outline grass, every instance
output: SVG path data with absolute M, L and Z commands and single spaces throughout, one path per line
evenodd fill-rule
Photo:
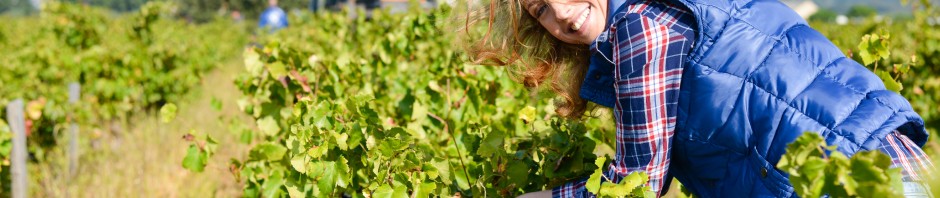
M 35 197 L 237 197 L 241 195 L 242 184 L 238 182 L 229 169 L 229 162 L 231 158 L 242 159 L 247 155 L 249 145 L 239 142 L 240 132 L 230 131 L 229 121 L 233 121 L 236 125 L 252 126 L 250 118 L 239 111 L 235 101 L 242 96 L 233 83 L 234 76 L 244 69 L 239 58 L 222 64 L 218 69 L 206 75 L 200 86 L 187 95 L 185 101 L 178 104 L 179 108 L 176 119 L 167 124 L 161 123 L 156 112 L 143 112 L 126 120 L 118 132 L 104 132 L 92 129 L 81 129 L 81 158 L 75 175 L 69 176 L 64 146 L 49 152 L 47 159 L 61 160 L 40 164 L 32 163 L 31 172 L 38 175 L 32 175 L 31 194 Z M 181 138 L 192 130 L 199 139 L 207 133 L 219 142 L 217 153 L 209 159 L 208 165 L 202 173 L 191 172 L 181 167 L 181 163 L 189 143 Z M 223 103 L 221 110 L 215 110 L 210 106 L 212 98 L 216 98 Z

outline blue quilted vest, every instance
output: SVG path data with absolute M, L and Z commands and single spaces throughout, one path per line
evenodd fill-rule
M 839 151 L 849 155 L 865 150 L 875 150 L 890 131 L 897 130 L 921 146 L 928 140 L 923 120 L 915 113 L 907 100 L 896 93 L 887 90 L 879 78 L 860 64 L 848 58 L 825 37 L 813 29 L 798 15 L 785 5 L 775 0 L 676 0 L 693 11 L 698 23 L 698 37 L 684 70 L 680 92 L 679 112 L 671 159 L 670 175 L 676 178 L 696 195 L 703 197 L 796 197 L 786 173 L 776 169 L 775 165 L 784 153 L 786 145 L 805 132 L 817 132 L 831 145 L 837 145 Z M 612 106 L 615 100 L 611 64 L 593 60 L 581 90 L 584 99 L 606 106 Z

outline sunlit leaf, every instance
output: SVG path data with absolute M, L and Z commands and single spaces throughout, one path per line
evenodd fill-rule
M 212 97 L 210 104 L 212 108 L 213 109 L 217 111 L 221 111 L 222 109 L 222 101 L 219 99 L 215 97 Z
M 585 183 L 585 188 L 590 192 L 596 194 L 599 192 L 601 185 L 602 180 L 603 168 L 597 168 L 591 175 L 587 181 L 586 185 Z M 606 160 L 606 157 L 598 157 L 595 162 L 595 165 L 597 165 L 597 167 L 605 167 L 603 166 Z
M 200 150 L 196 145 L 190 145 L 187 151 L 187 153 L 182 162 L 182 166 L 187 169 L 194 172 L 201 172 L 203 171 L 207 161 L 205 157 Z
M 177 106 L 172 103 L 168 103 L 161 107 L 160 112 L 161 121 L 164 123 L 168 123 L 174 119 L 176 119 L 175 118 L 177 114 Z
M 264 143 L 259 145 L 252 150 L 252 153 L 262 159 L 270 161 L 278 160 L 282 159 L 285 154 L 287 150 L 286 148 L 282 146 L 277 144 L 268 143 Z
M 519 119 L 522 119 L 524 122 L 529 123 L 533 122 L 536 118 L 536 110 L 534 107 L 530 106 L 527 106 L 519 112 Z
M 258 126 L 265 135 L 271 136 L 275 135 L 280 132 L 281 129 L 277 122 L 278 121 L 275 121 L 273 117 L 268 116 L 261 119 L 256 122 Z
M 885 85 L 886 89 L 897 92 L 900 92 L 903 88 L 902 84 L 897 81 L 887 72 L 882 70 L 877 70 L 879 71 L 875 71 L 878 77 L 882 79 L 882 80 Z
M 246 48 L 243 53 L 245 69 L 249 73 L 256 76 L 262 74 L 263 64 L 260 59 L 260 55 L 252 48 Z

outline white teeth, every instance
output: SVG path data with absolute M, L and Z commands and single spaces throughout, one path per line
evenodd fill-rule
M 572 29 L 576 31 L 578 31 L 582 26 L 588 17 L 591 9 L 589 8 L 582 13 L 580 17 L 573 26 Z

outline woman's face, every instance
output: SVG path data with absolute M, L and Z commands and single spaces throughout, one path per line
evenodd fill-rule
M 523 0 L 524 6 L 528 13 L 538 20 L 541 25 L 551 34 L 563 42 L 573 44 L 588 44 L 594 41 L 605 29 L 608 10 L 607 5 L 607 0 Z

